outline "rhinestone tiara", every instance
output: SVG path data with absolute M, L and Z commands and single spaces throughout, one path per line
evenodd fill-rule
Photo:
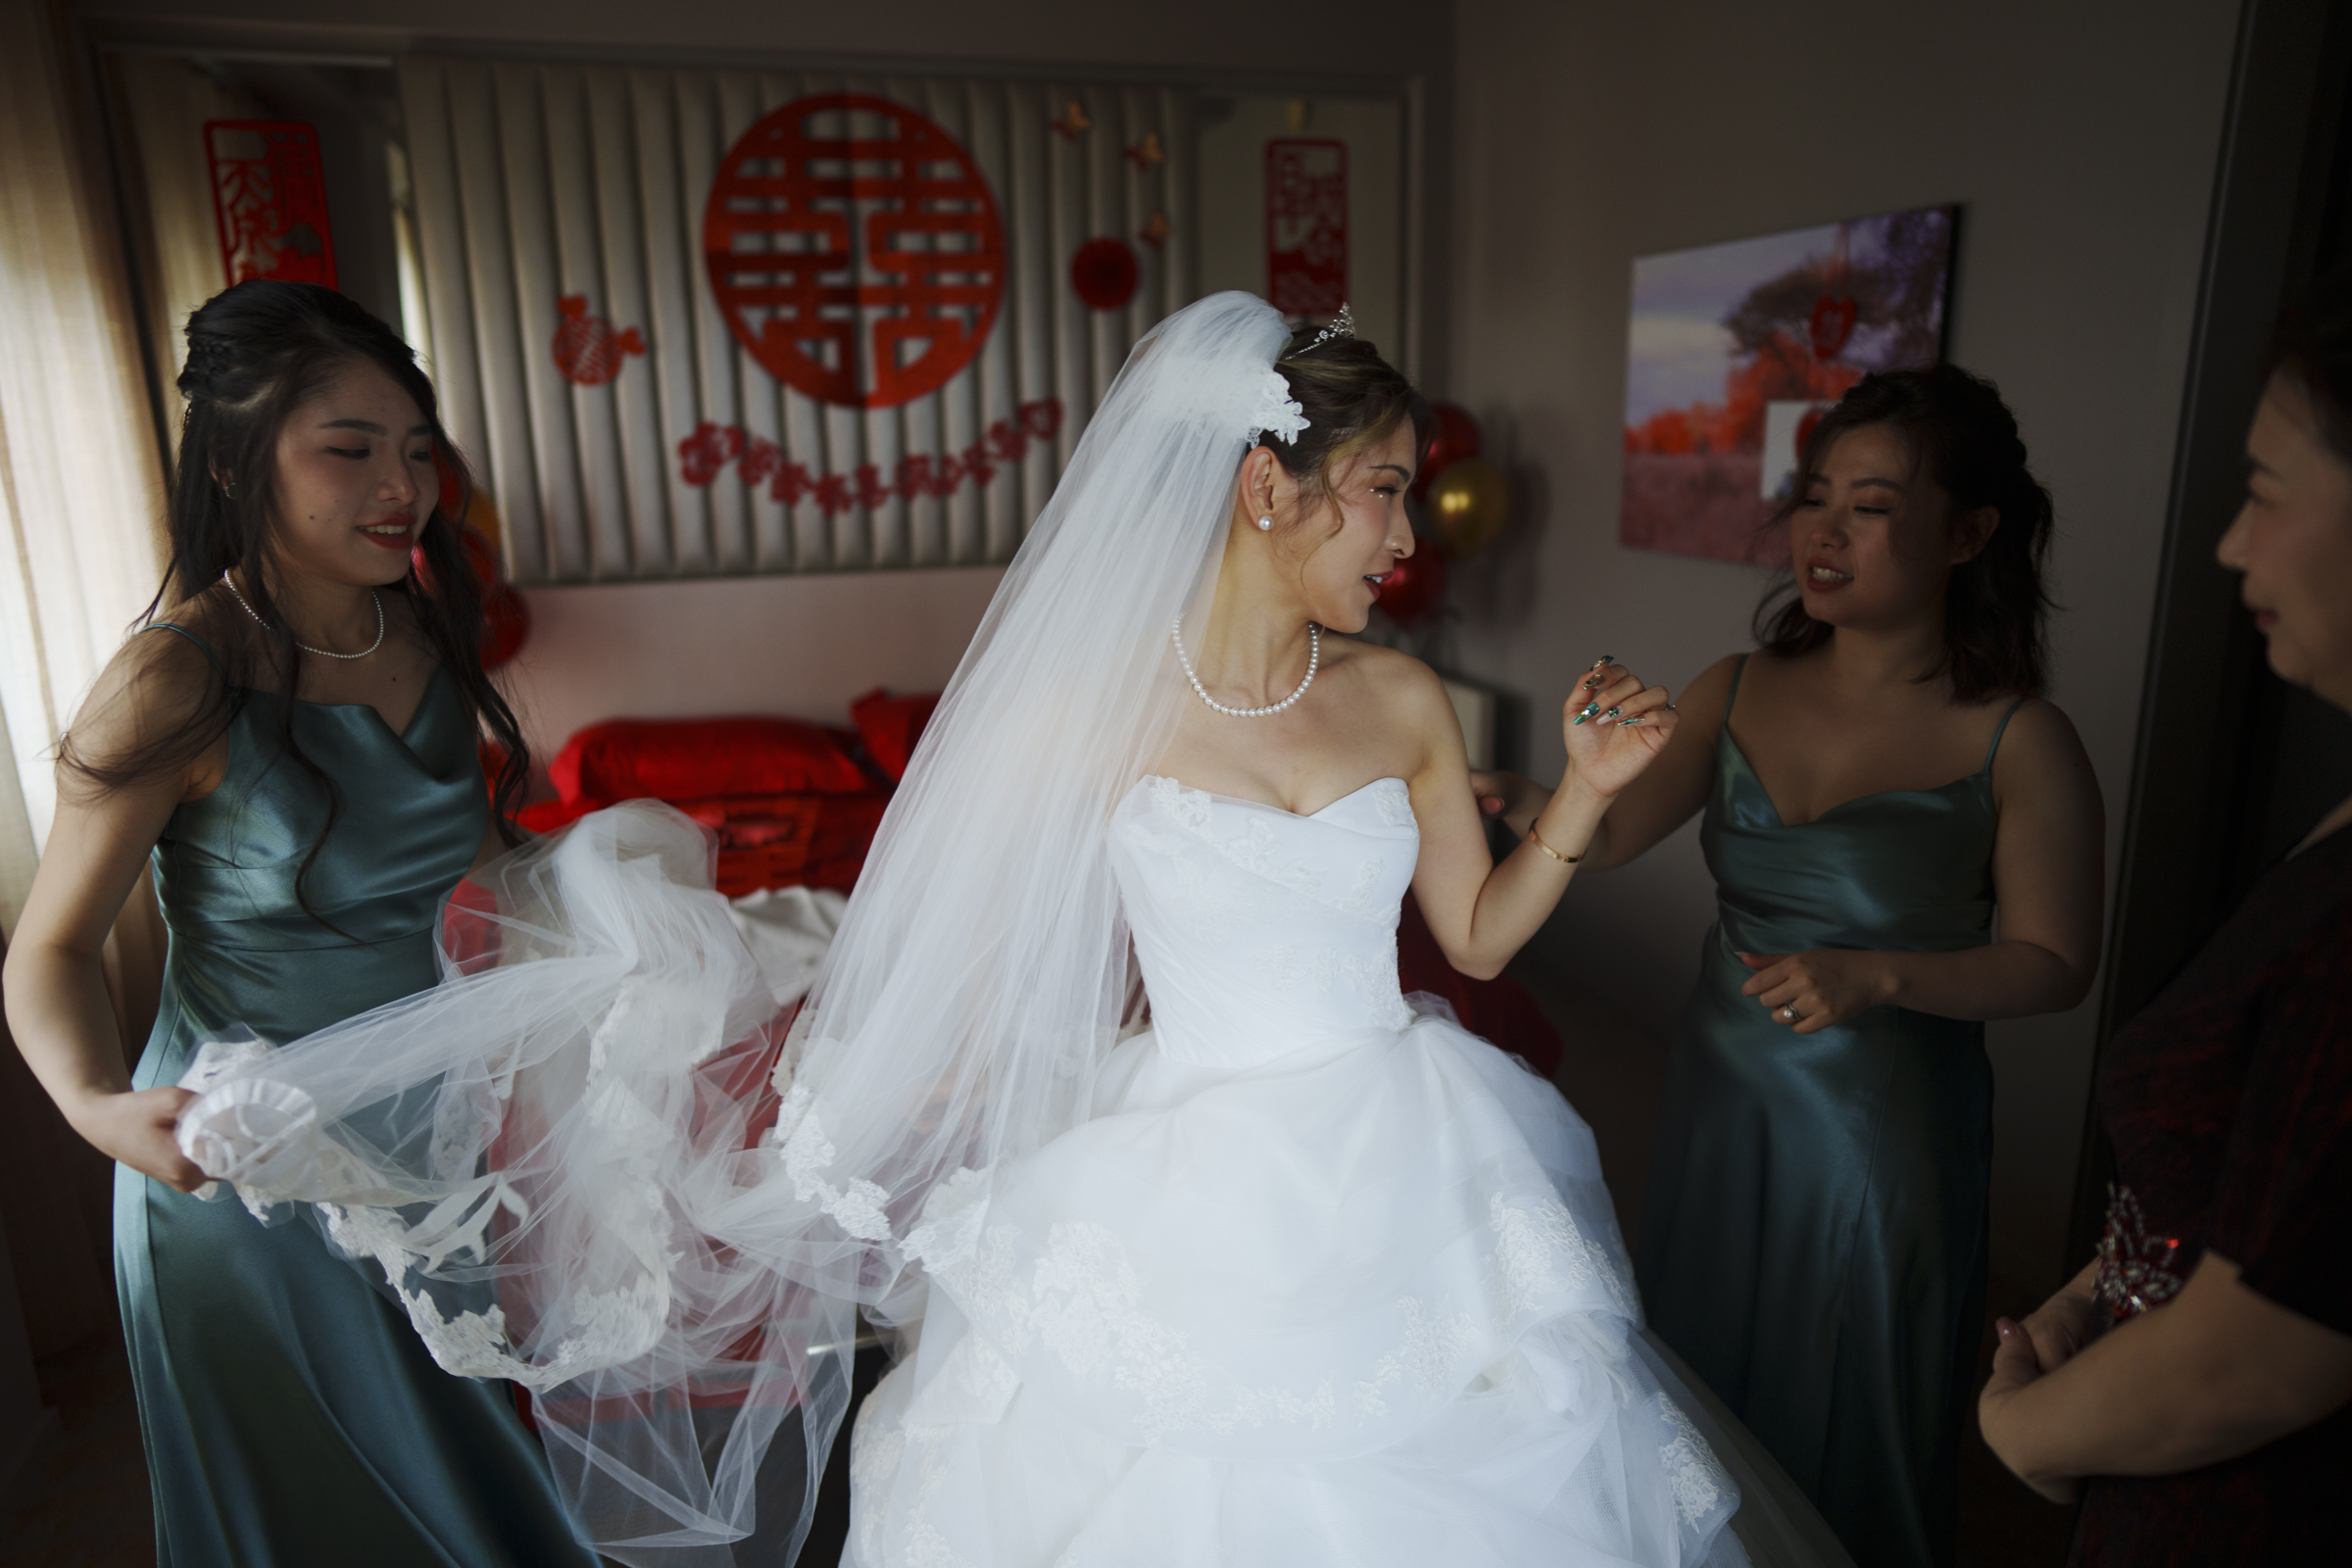
M 1339 312 L 1318 333 L 1308 347 L 1308 351 L 1321 346 L 1327 341 L 1355 337 L 1356 331 L 1349 305 L 1344 303 Z

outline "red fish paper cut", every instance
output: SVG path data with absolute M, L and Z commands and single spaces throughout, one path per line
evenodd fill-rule
M 566 295 L 558 300 L 560 321 L 552 343 L 553 358 L 562 373 L 575 384 L 592 387 L 608 384 L 618 374 L 627 356 L 643 356 L 647 349 L 641 333 L 635 326 L 616 333 L 608 319 L 587 314 L 586 295 Z

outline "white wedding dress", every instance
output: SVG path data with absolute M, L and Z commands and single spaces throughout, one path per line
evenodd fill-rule
M 1114 812 L 1110 853 L 1151 1002 L 1151 1029 L 1121 1045 L 1099 1079 L 1093 1117 L 997 1172 L 990 1197 L 965 1202 L 956 1182 L 937 1190 L 908 1247 L 928 1263 L 928 1299 L 906 1354 L 864 1404 L 853 1438 L 851 1561 L 866 1568 L 1199 1565 L 1587 1565 L 1740 1560 L 1726 1524 L 1739 1496 L 1706 1445 L 1641 1356 L 1638 1302 L 1589 1130 L 1550 1085 L 1433 1008 L 1417 1010 L 1399 993 L 1394 932 L 1419 846 L 1405 785 L 1380 779 L 1308 817 L 1147 777 Z

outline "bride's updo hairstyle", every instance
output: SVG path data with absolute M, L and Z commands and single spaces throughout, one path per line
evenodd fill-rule
M 1324 502 L 1335 501 L 1332 478 L 1352 458 L 1384 442 L 1408 418 L 1414 430 L 1416 468 L 1426 455 L 1434 430 L 1434 417 L 1426 401 L 1405 377 L 1382 358 L 1373 343 L 1350 335 L 1316 341 L 1320 328 L 1310 324 L 1297 328 L 1274 368 L 1287 382 L 1308 424 L 1293 444 L 1268 431 L 1257 443 L 1272 451 L 1286 471 Z
M 232 605 L 208 622 L 209 641 L 224 664 L 185 723 L 122 756 L 90 757 L 61 739 L 59 760 L 86 785 L 104 793 L 191 763 L 223 735 L 239 707 L 258 691 L 294 692 L 298 659 L 293 630 L 272 590 L 280 578 L 272 516 L 279 436 L 288 417 L 346 368 L 364 363 L 379 368 L 412 398 L 432 432 L 433 450 L 463 495 L 471 493 L 467 469 L 438 421 L 436 393 L 405 340 L 364 307 L 336 290 L 311 283 L 254 279 L 228 288 L 192 313 L 186 324 L 187 357 L 176 385 L 186 402 L 177 464 L 169 488 L 169 565 L 143 622 L 213 590 L 229 567 L 238 569 L 252 615 Z M 501 831 L 518 843 L 509 820 L 528 779 L 528 753 L 514 714 L 481 666 L 481 596 L 461 547 L 458 524 L 434 500 L 416 534 L 424 566 L 379 592 L 405 595 L 419 632 L 457 690 L 472 722 L 507 753 L 492 793 Z M 293 703 L 276 702 L 270 724 L 280 752 L 316 783 L 330 803 L 327 824 L 309 853 L 314 859 L 341 808 L 330 779 L 303 752 L 293 726 Z
M 2041 574 L 2053 524 L 2053 501 L 2031 470 L 2015 418 L 1992 383 L 1947 363 L 1925 368 L 1875 372 L 1866 376 L 1822 416 L 1804 446 L 1793 490 L 1765 525 L 1768 532 L 1783 529 L 1804 500 L 1822 463 L 1840 435 L 1871 425 L 1889 426 L 1911 446 L 1919 471 L 1933 478 L 1951 500 L 1952 519 L 1988 506 L 2000 516 L 1992 537 L 1975 558 L 1952 568 L 1946 587 L 1944 651 L 1939 662 L 1921 679 L 1949 678 L 1956 701 L 1975 704 L 2002 695 L 2039 697 L 2047 687 L 2046 617 L 2051 605 Z M 1791 574 L 1767 592 L 1755 614 L 1753 631 L 1761 647 L 1783 657 L 1800 656 L 1829 642 L 1835 628 L 1808 615 Z

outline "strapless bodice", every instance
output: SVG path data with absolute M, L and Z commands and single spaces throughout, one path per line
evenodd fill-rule
M 1377 779 L 1309 816 L 1185 787 L 1173 779 L 1146 776 L 1113 815 L 1112 857 L 1162 1053 L 1178 1059 L 1237 1067 L 1360 1031 L 1401 1029 L 1413 1019 L 1400 995 L 1396 948 L 1399 904 L 1415 869 L 1419 838 L 1406 785 L 1396 778 Z

